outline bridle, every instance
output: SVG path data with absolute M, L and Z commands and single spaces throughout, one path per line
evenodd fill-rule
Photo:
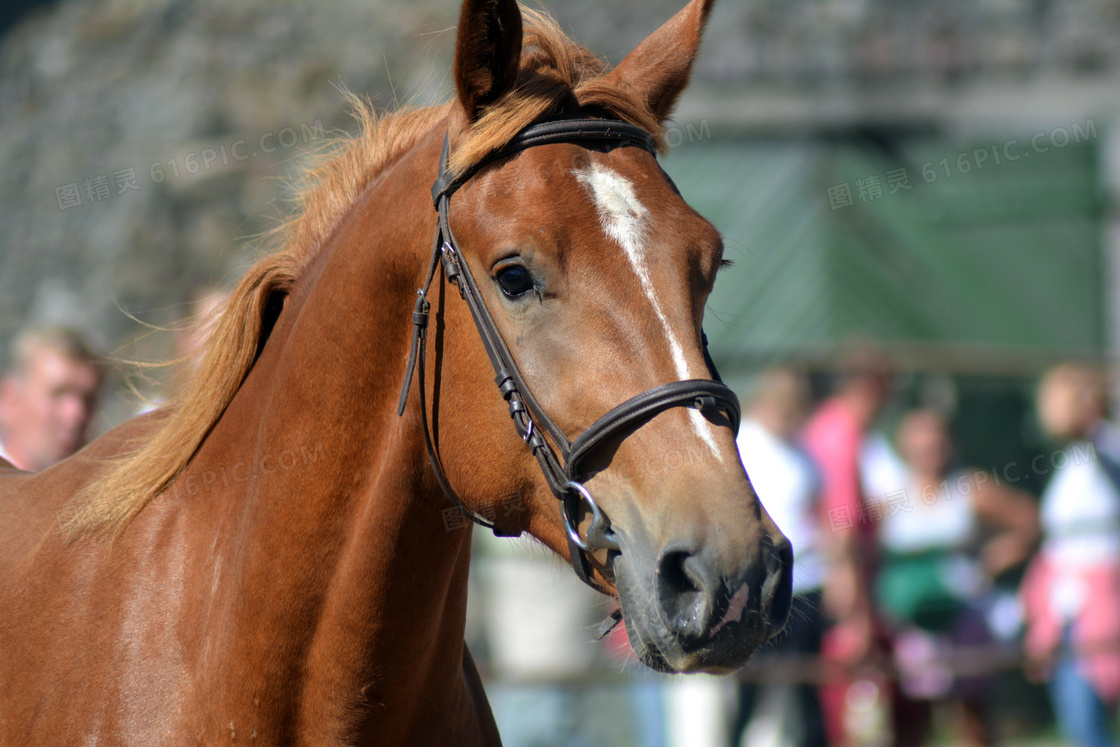
M 607 150 L 623 146 L 637 146 L 656 156 L 654 140 L 646 130 L 621 121 L 583 118 L 556 120 L 530 126 L 520 132 L 509 143 L 457 177 L 448 173 L 449 136 L 445 136 L 432 195 L 438 218 L 432 256 L 424 286 L 418 290 L 412 317 L 414 326 L 406 374 L 398 407 L 398 416 L 404 412 L 413 373 L 419 361 L 419 393 L 423 431 L 429 459 L 442 490 L 461 512 L 500 536 L 511 536 L 490 522 L 464 508 L 446 479 L 428 427 L 424 380 L 427 327 L 430 305 L 427 296 L 438 265 L 449 282 L 457 286 L 468 307 L 496 375 L 495 382 L 508 407 L 515 429 L 536 458 L 549 487 L 559 502 L 574 572 L 587 584 L 598 589 L 591 577 L 590 555 L 599 550 L 619 552 L 618 540 L 607 517 L 582 482 L 581 463 L 604 441 L 626 430 L 637 428 L 663 411 L 676 407 L 691 407 L 704 412 L 724 412 L 737 435 L 741 416 L 738 398 L 721 380 L 708 353 L 706 336 L 702 335 L 704 358 L 714 379 L 677 381 L 658 386 L 629 399 L 605 413 L 572 442 L 543 409 L 528 386 L 484 302 L 478 286 L 452 234 L 449 221 L 450 197 L 476 172 L 489 163 L 534 146 L 555 143 L 589 144 Z M 592 517 L 584 538 L 580 536 L 579 527 L 583 510 Z

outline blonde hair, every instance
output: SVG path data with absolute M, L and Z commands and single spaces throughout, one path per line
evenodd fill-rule
M 49 350 L 71 359 L 87 364 L 100 371 L 102 361 L 83 334 L 75 329 L 63 326 L 42 326 L 28 328 L 17 334 L 11 345 L 11 374 L 17 377 L 26 375 L 36 354 L 43 350 Z

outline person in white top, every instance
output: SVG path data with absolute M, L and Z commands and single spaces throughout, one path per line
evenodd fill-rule
M 1120 459 L 1115 428 L 1107 422 L 1104 374 L 1089 366 L 1068 363 L 1053 368 L 1041 380 L 1038 395 L 1038 412 L 1045 431 L 1063 446 L 1035 462 L 1035 467 L 1052 473 L 1042 497 L 1041 516 L 1044 542 L 1025 579 L 1022 592 L 1028 619 L 1026 645 L 1034 673 L 1046 678 L 1061 731 L 1069 742 L 1088 747 L 1103 747 L 1116 744 L 1110 732 L 1120 694 Z
M 102 377 L 96 356 L 79 332 L 61 327 L 32 328 L 18 335 L 12 345 L 11 368 L 0 380 L 0 457 L 21 470 L 41 471 L 69 456 L 85 445 L 90 424 L 95 416 Z
M 762 650 L 757 658 L 764 667 L 767 657 L 791 656 L 791 662 L 802 663 L 819 654 L 822 629 L 820 603 L 824 572 L 819 499 L 821 479 L 813 462 L 793 441 L 809 413 L 810 391 L 804 376 L 789 368 L 773 368 L 762 373 L 749 399 L 737 440 L 739 453 L 751 483 L 770 516 L 790 540 L 794 555 L 793 578 L 794 602 L 786 632 Z M 800 745 L 825 745 L 826 741 L 816 686 L 806 683 L 795 686 L 741 687 L 739 721 L 732 734 L 736 737 L 746 727 L 749 744 L 761 738 L 762 721 L 771 733 L 777 731 L 784 743 Z

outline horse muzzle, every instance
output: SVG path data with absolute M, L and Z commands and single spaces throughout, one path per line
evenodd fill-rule
M 763 643 L 783 629 L 792 603 L 792 551 L 786 537 L 764 535 L 752 551 L 741 555 L 688 536 L 678 536 L 658 546 L 619 532 L 620 551 L 614 559 L 613 570 L 630 645 L 641 661 L 655 670 L 667 672 L 705 672 L 721 674 L 737 671 Z

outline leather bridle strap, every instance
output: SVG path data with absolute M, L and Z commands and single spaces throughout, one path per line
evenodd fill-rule
M 629 428 L 640 426 L 659 413 L 674 407 L 692 407 L 701 411 L 722 411 L 727 414 L 732 430 L 737 434 L 740 423 L 739 403 L 734 394 L 720 382 L 709 380 L 685 380 L 665 384 L 638 395 L 615 407 L 588 427 L 572 444 L 567 461 L 567 471 L 571 479 L 577 479 L 581 462 L 607 437 Z
M 465 516 L 501 535 L 505 533 L 493 523 L 465 509 L 446 479 L 428 428 L 424 381 L 426 334 L 430 304 L 426 298 L 438 265 L 464 298 L 496 375 L 494 380 L 507 404 L 515 429 L 534 455 L 553 494 L 558 498 L 574 570 L 584 582 L 598 590 L 591 578 L 590 555 L 598 550 L 619 551 L 619 546 L 608 519 L 584 485 L 581 464 L 602 442 L 635 429 L 665 410 L 677 407 L 692 407 L 706 413 L 724 412 L 735 434 L 739 430 L 740 408 L 736 395 L 721 382 L 708 353 L 706 337 L 702 335 L 705 360 L 715 380 L 688 380 L 668 383 L 638 395 L 613 408 L 572 441 L 544 411 L 524 379 L 488 309 L 466 260 L 462 257 L 449 225 L 450 196 L 483 166 L 532 146 L 554 143 L 593 143 L 601 149 L 634 145 L 656 155 L 653 137 L 640 128 L 621 121 L 593 119 L 568 119 L 529 126 L 512 139 L 510 143 L 458 176 L 448 174 L 449 138 L 445 136 L 437 178 L 431 192 L 439 216 L 431 260 L 423 289 L 419 289 L 413 315 L 414 330 L 407 370 L 397 411 L 403 415 L 414 369 L 419 368 L 419 394 L 424 437 L 431 464 L 442 489 Z M 592 518 L 583 538 L 578 529 L 584 511 Z M 564 463 L 557 458 L 554 448 L 559 451 Z
M 594 142 L 602 148 L 609 148 L 624 145 L 638 146 L 656 156 L 656 145 L 653 137 L 641 128 L 622 121 L 594 119 L 562 119 L 532 125 L 519 133 L 507 145 L 485 157 L 459 175 L 450 174 L 447 170 L 447 139 L 441 158 L 439 174 L 431 190 L 434 205 L 438 211 L 441 197 L 450 198 L 461 186 L 483 167 L 495 161 L 534 146 L 558 143 Z

